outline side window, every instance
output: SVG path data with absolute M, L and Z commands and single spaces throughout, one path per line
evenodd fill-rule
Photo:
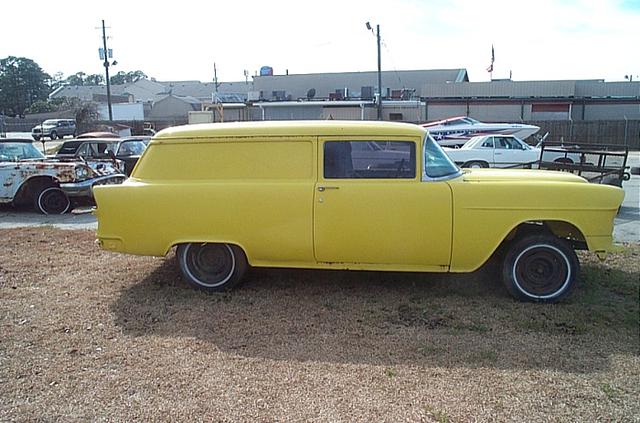
M 495 147 L 498 149 L 511 149 L 511 146 L 509 142 L 509 139 L 501 137 L 497 137 L 495 140 Z
M 415 178 L 416 172 L 415 143 L 402 141 L 329 141 L 324 143 L 324 179 L 411 179 Z
M 494 146 L 494 139 L 493 137 L 489 137 L 482 143 L 481 147 L 489 148 L 493 148 Z
M 89 148 L 89 144 L 84 144 L 80 146 L 76 152 L 75 156 L 79 157 L 81 156 L 87 158 L 88 156 Z
M 518 141 L 512 138 L 504 138 L 505 142 L 510 146 L 508 148 L 515 150 L 522 150 L 522 147 Z

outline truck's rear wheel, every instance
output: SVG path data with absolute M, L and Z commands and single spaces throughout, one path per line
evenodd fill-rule
M 217 243 L 189 243 L 179 245 L 177 251 L 178 260 L 183 276 L 193 287 L 210 292 L 225 291 L 239 284 L 247 268 L 247 259 L 241 248 L 233 245 Z
M 579 270 L 579 261 L 573 249 L 567 242 L 552 235 L 529 235 L 518 240 L 508 248 L 503 265 L 503 280 L 507 289 L 512 296 L 522 301 L 555 302 L 566 296 L 574 286 Z

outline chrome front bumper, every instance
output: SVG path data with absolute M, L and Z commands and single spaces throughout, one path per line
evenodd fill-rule
M 64 183 L 60 184 L 60 188 L 70 197 L 84 197 L 93 198 L 92 189 L 93 186 L 98 185 L 119 184 L 123 182 L 127 179 L 127 176 L 123 174 L 113 174 L 109 175 L 105 175 L 79 182 L 69 183 Z

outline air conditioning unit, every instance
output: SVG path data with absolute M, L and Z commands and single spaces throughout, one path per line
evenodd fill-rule
M 374 88 L 371 86 L 362 86 L 361 89 L 361 99 L 366 100 L 372 100 L 374 96 Z
M 286 91 L 282 90 L 278 90 L 276 91 L 272 91 L 272 98 L 277 101 L 282 101 L 286 100 Z

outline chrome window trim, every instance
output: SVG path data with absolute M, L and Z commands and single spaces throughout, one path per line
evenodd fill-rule
M 461 168 L 457 166 L 453 160 L 447 156 L 445 152 L 440 148 L 440 149 L 445 157 L 457 170 L 457 172 L 450 174 L 437 177 L 432 177 L 426 174 L 426 163 L 425 159 L 426 143 L 430 137 L 439 148 L 439 144 L 427 133 L 423 139 L 421 159 L 421 171 L 422 175 L 421 180 L 423 182 L 438 182 L 450 180 L 460 177 L 464 173 Z

